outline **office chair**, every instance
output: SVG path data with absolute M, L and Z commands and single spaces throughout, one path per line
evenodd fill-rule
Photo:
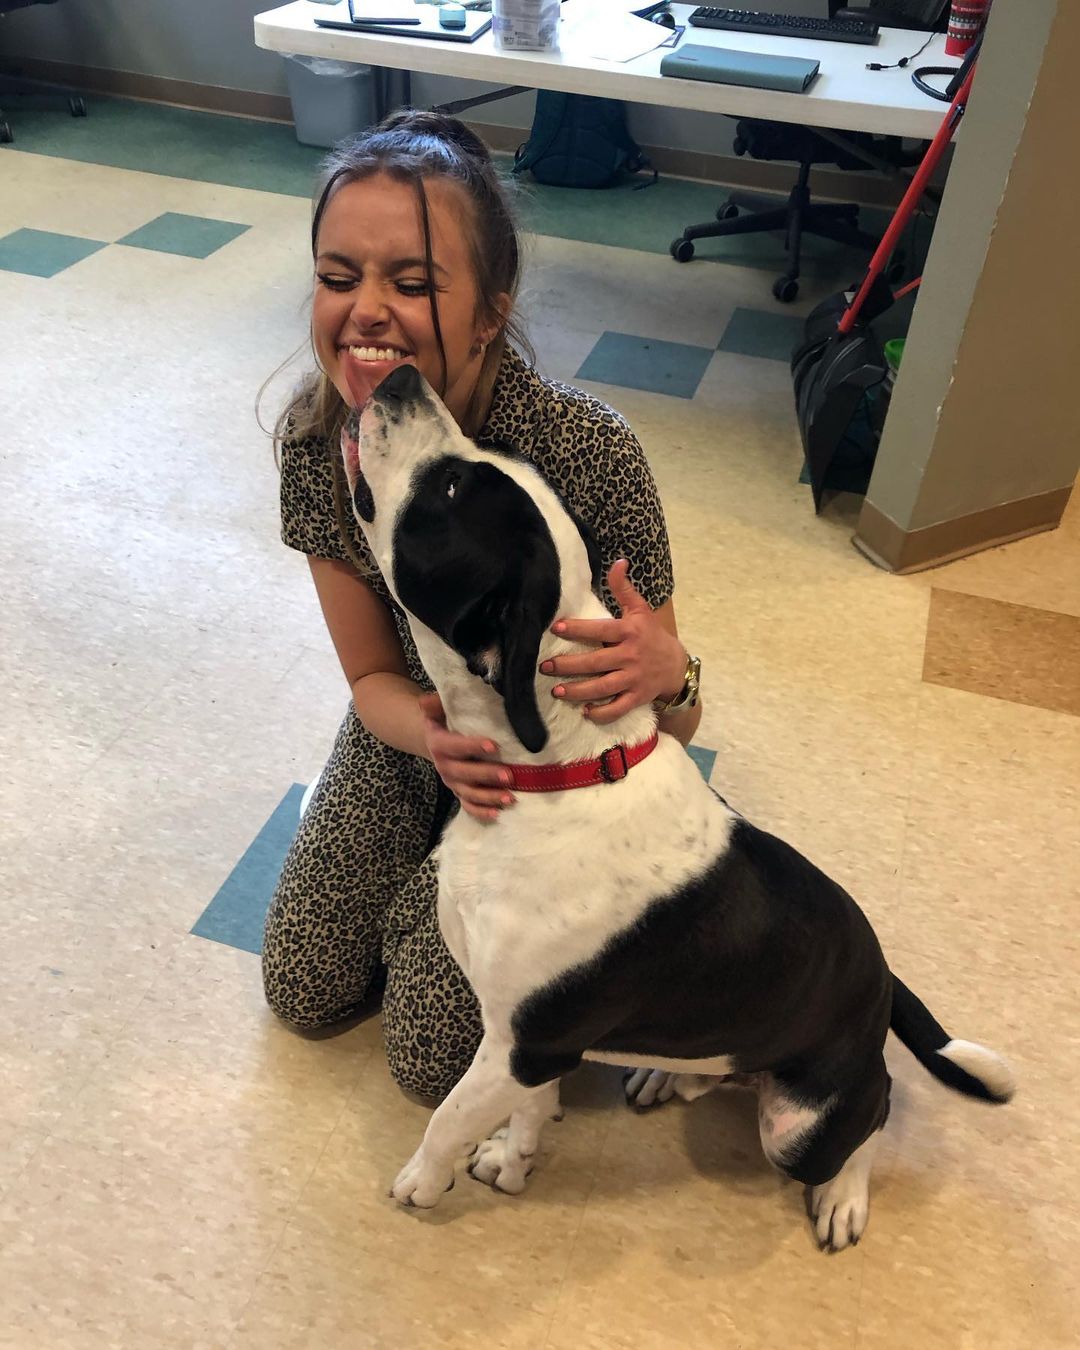
M 87 113 L 85 102 L 80 96 L 59 90 L 52 91 L 49 86 L 40 82 L 0 73 L 0 143 L 10 143 L 14 141 L 14 133 L 6 117 L 3 104 L 6 99 L 12 97 L 23 97 L 54 93 L 56 98 L 66 100 L 70 112 L 73 117 L 85 117 Z M 37 4 L 52 4 L 57 0 L 0 0 L 0 22 L 12 12 Z
M 883 137 L 751 119 L 738 121 L 733 149 L 738 156 L 748 154 L 757 160 L 795 162 L 799 171 L 785 207 L 757 209 L 759 198 L 733 192 L 718 208 L 715 221 L 690 226 L 669 246 L 672 257 L 686 263 L 695 255 L 695 240 L 783 229 L 786 233 L 787 269 L 773 284 L 774 298 L 787 304 L 798 296 L 803 234 L 808 232 L 872 253 L 878 239 L 858 227 L 859 208 L 856 204 L 811 202 L 809 176 L 813 165 L 829 165 L 850 171 L 874 168 L 889 175 L 920 162 L 924 147 L 905 151 L 901 137 Z M 836 9 L 836 17 L 863 17 L 895 28 L 926 29 L 947 25 L 948 0 L 885 0 L 869 8 Z M 889 275 L 892 280 L 903 271 L 903 255 L 896 254 Z

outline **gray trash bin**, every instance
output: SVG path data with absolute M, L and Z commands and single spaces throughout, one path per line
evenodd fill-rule
M 297 138 L 303 144 L 326 148 L 371 125 L 377 120 L 374 72 L 371 67 L 309 56 L 285 55 L 284 61 Z

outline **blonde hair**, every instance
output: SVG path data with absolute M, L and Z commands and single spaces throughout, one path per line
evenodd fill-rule
M 455 183 L 464 193 L 470 205 L 466 226 L 482 322 L 499 327 L 484 352 L 480 373 L 461 427 L 467 435 L 478 434 L 508 341 L 530 358 L 533 354 L 514 310 L 520 284 L 521 260 L 517 226 L 507 194 L 485 145 L 464 123 L 443 114 L 407 109 L 392 114 L 380 124 L 337 146 L 324 161 L 314 204 L 311 231 L 312 257 L 317 257 L 319 228 L 333 188 L 382 173 L 414 188 L 422 226 L 432 319 L 445 384 L 447 367 L 433 276 L 429 209 L 425 183 L 431 178 Z M 325 443 L 332 465 L 335 514 L 350 560 L 362 566 L 352 546 L 346 484 L 338 446 L 349 409 L 322 368 L 309 372 L 281 412 L 273 429 L 276 454 L 285 440 L 315 438 Z M 508 295 L 509 308 L 505 313 L 497 302 Z

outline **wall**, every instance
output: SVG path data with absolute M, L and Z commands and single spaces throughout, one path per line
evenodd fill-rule
M 1080 46 L 1080 7 L 1070 0 L 999 1 L 992 12 L 969 111 L 966 116 L 924 275 L 927 293 L 917 306 L 857 539 L 891 566 L 908 567 L 1056 523 L 1080 464 L 1080 407 L 1074 393 L 1080 287 L 1073 237 L 1080 210 L 1080 181 L 1069 145 L 1076 112 L 1071 75 Z
M 252 16 L 273 6 L 262 0 L 61 0 L 57 4 L 33 6 L 0 20 L 0 50 L 6 58 L 28 57 L 71 65 L 130 72 L 228 88 L 282 94 L 286 92 L 281 58 L 254 47 Z

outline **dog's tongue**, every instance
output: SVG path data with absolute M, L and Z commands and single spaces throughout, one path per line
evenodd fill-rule
M 386 373 L 371 365 L 375 368 L 368 368 L 356 362 L 348 361 L 345 365 L 345 375 L 352 399 L 352 405 L 357 411 L 361 411 Z

